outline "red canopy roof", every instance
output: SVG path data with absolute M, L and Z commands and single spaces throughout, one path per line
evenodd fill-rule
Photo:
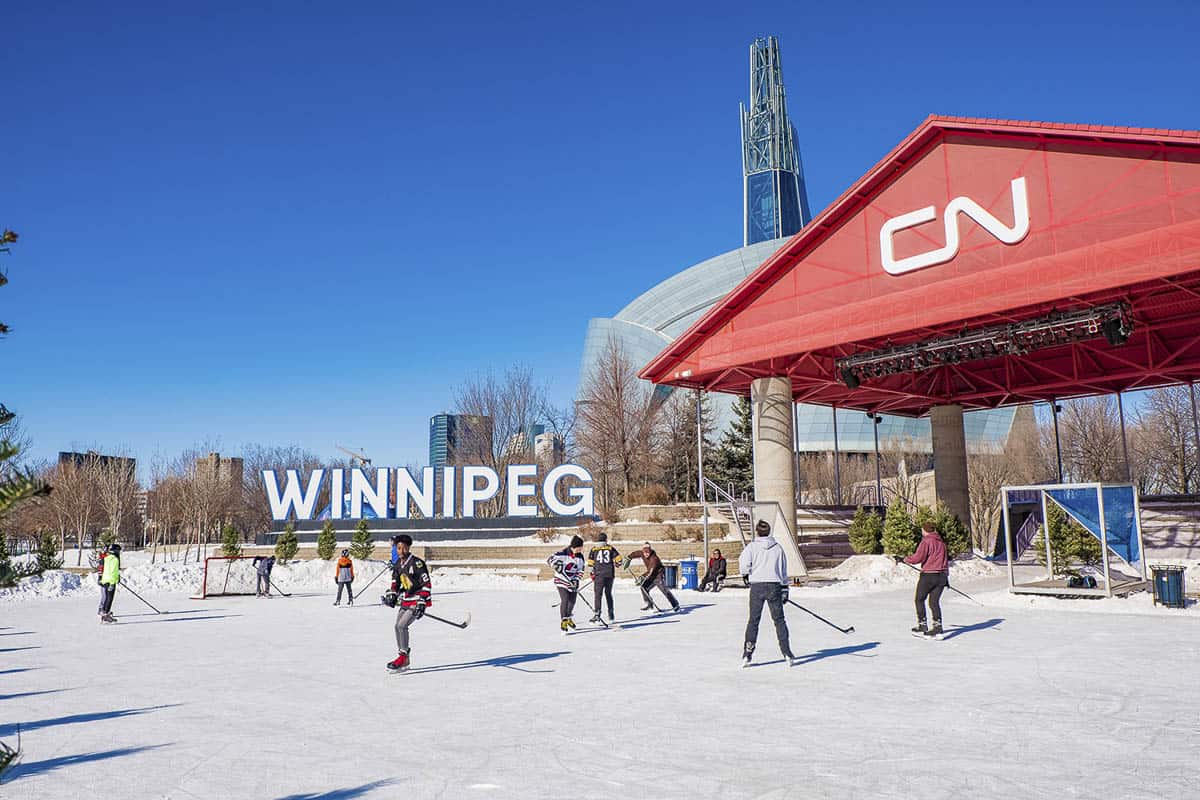
M 922 414 L 934 405 L 954 402 L 981 407 L 1165 384 L 1200 378 L 1200 132 L 932 116 L 640 372 L 653 382 L 745 394 L 752 378 L 790 375 L 796 400 L 901 414 Z M 834 363 L 845 356 L 1038 317 L 1051 311 L 1084 308 L 1118 299 L 1131 305 L 1136 328 L 1126 345 L 1114 347 L 1101 339 L 868 379 L 853 390 L 841 382 Z

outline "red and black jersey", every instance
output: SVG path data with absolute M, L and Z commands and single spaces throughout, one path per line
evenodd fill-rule
M 428 568 L 425 562 L 410 552 L 407 557 L 393 563 L 392 572 L 392 588 L 399 596 L 401 607 L 410 608 L 419 605 L 431 605 L 431 581 Z

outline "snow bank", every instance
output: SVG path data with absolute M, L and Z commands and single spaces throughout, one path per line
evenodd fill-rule
M 823 573 L 817 573 L 816 577 L 826 577 L 837 581 L 837 585 L 850 586 L 859 591 L 880 591 L 891 590 L 915 584 L 917 574 L 915 569 L 908 565 L 896 563 L 890 556 L 874 555 L 856 555 L 847 559 L 841 564 Z M 952 583 L 960 581 L 1000 577 L 1004 574 L 1002 567 L 980 559 L 969 559 L 952 562 L 950 570 Z
M 0 589 L 0 601 L 17 601 L 47 598 L 57 598 L 69 596 L 81 591 L 82 579 L 79 575 L 62 570 L 51 570 L 40 575 L 21 579 L 14 588 Z

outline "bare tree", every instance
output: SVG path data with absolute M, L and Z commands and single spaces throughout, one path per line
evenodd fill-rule
M 1135 471 L 1145 492 L 1159 494 L 1187 494 L 1197 487 L 1196 473 L 1197 465 L 1194 430 L 1189 390 L 1182 385 L 1151 390 L 1145 394 L 1143 404 L 1132 427 L 1131 456 L 1135 463 Z
M 642 483 L 653 470 L 658 418 L 665 396 L 636 377 L 636 368 L 618 340 L 610 338 L 591 375 L 586 376 L 578 409 L 579 421 L 577 440 L 587 462 L 604 471 L 605 497 L 609 503 L 616 499 L 608 491 L 608 470 L 612 470 L 619 481 L 620 503 L 626 503 L 630 489 L 641 479 Z
M 264 470 L 274 470 L 279 474 L 288 469 L 294 469 L 304 474 L 322 466 L 322 459 L 312 452 L 295 445 L 275 446 L 252 444 L 242 449 L 243 469 L 243 484 L 240 488 L 239 511 L 244 525 L 248 531 L 265 531 L 270 529 L 273 521 L 262 474 Z M 329 502 L 329 486 L 322 486 L 322 496 L 317 501 L 322 506 Z M 339 461 L 338 466 L 347 466 Z
M 1065 480 L 1072 482 L 1124 480 L 1126 476 L 1120 425 L 1115 401 L 1110 395 L 1080 398 L 1066 402 L 1059 418 Z
M 865 457 L 855 454 L 842 453 L 838 456 L 840 463 L 835 462 L 833 453 L 825 454 L 805 454 L 798 459 L 800 498 L 803 503 L 818 505 L 856 505 L 870 502 L 874 488 L 874 473 L 873 456 Z
M 97 460 L 93 472 L 97 504 L 107 519 L 107 530 L 114 536 L 119 537 L 122 532 L 122 525 L 133 510 L 138 486 L 131 459 L 127 459 L 123 450 L 117 458 Z
M 64 461 L 57 464 L 52 473 L 51 480 L 54 489 L 49 498 L 49 504 L 55 519 L 59 522 L 60 545 L 62 550 L 66 551 L 66 536 L 68 529 L 74 533 L 77 547 L 77 565 L 81 565 L 81 555 L 85 538 L 90 531 L 99 507 L 99 499 L 97 487 L 98 456 L 77 461 Z

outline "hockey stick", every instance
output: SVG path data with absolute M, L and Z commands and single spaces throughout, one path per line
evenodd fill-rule
M 646 574 L 640 575 L 633 572 L 631 565 L 630 560 L 626 560 L 625 565 L 626 569 L 631 575 L 640 589 L 642 589 L 644 596 L 657 613 L 662 613 L 663 609 L 660 609 L 650 596 L 648 588 L 643 588 Z
M 578 599 L 582 600 L 585 605 L 591 610 L 593 611 L 594 618 L 602 624 L 606 629 L 610 627 L 608 623 L 604 622 L 599 613 L 582 595 L 577 592 Z
M 842 628 L 833 623 L 805 607 L 794 601 L 789 599 L 787 603 L 796 607 L 802 610 L 829 626 L 844 634 L 854 633 L 855 629 L 852 625 L 846 628 Z
M 364 586 L 357 592 L 361 596 L 362 593 L 380 577 L 384 574 L 392 569 L 391 565 L 389 564 L 378 574 L 373 578 Z
M 949 584 L 949 580 L 948 569 L 947 570 L 947 582 L 946 587 L 958 594 L 982 607 L 984 604 L 971 596 Z M 903 563 L 915 571 L 919 574 L 923 574 L 917 567 L 902 560 L 897 563 Z
M 466 618 L 462 623 L 455 622 L 451 620 L 445 619 L 428 612 L 426 612 L 421 616 L 428 618 L 462 629 L 467 628 L 471 621 L 471 616 L 469 612 L 467 613 Z
M 594 581 L 590 580 L 583 586 L 578 588 L 575 592 L 581 592 L 589 585 Z M 551 607 L 557 607 L 561 604 L 558 602 L 553 603 Z
M 134 596 L 158 614 L 166 613 L 161 611 L 147 601 L 131 588 L 128 585 L 120 584 L 121 585 Z
M 292 597 L 291 593 L 284 592 L 277 587 L 268 576 L 268 583 L 270 588 L 274 588 L 279 594 L 285 597 Z

